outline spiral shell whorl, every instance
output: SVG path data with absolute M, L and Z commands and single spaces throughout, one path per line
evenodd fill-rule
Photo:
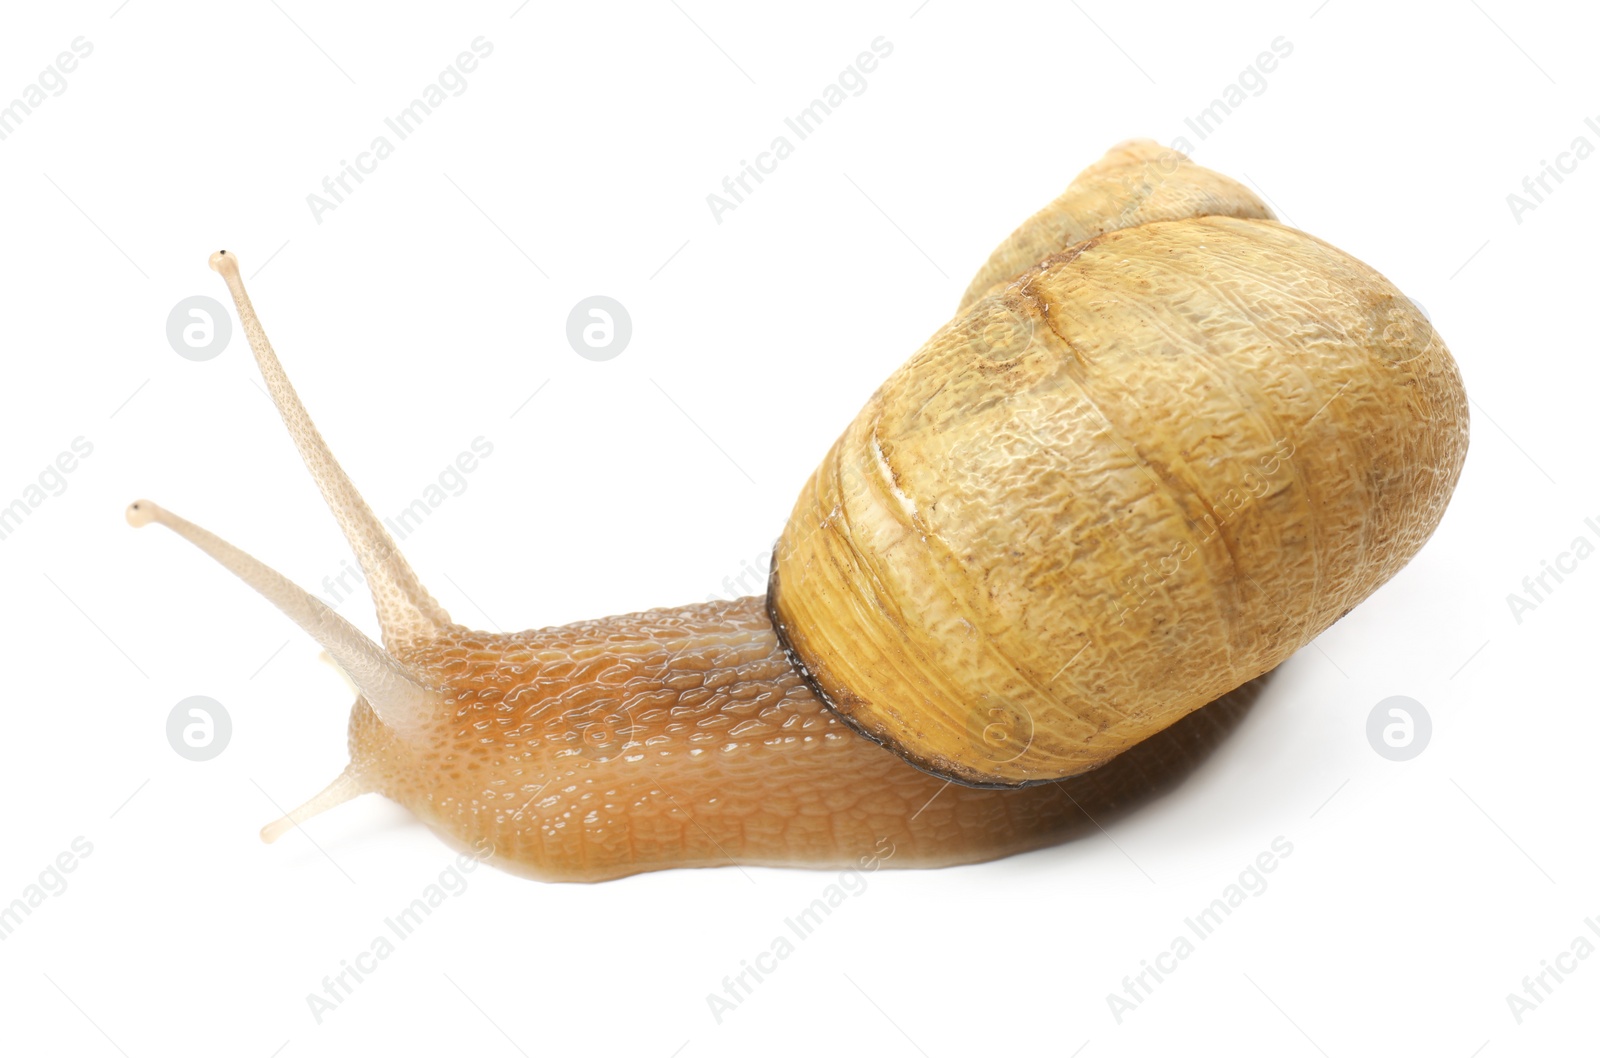
M 775 556 L 769 606 L 784 643 L 824 699 L 851 724 L 926 769 L 973 784 L 1017 785 L 1085 772 L 1291 655 L 1408 562 L 1440 520 L 1466 451 L 1466 400 L 1453 359 L 1420 310 L 1374 270 L 1323 242 L 1271 221 L 1206 216 L 1109 231 L 1042 262 L 947 325 L 885 383 L 835 445 L 801 494 Z

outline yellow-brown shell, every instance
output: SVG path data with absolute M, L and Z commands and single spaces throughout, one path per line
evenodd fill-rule
M 1033 265 L 1062 250 L 1108 232 L 1147 223 L 1210 215 L 1273 220 L 1270 208 L 1235 179 L 1195 164 L 1182 153 L 1145 138 L 1120 142 L 1073 180 L 1064 192 L 1021 225 L 994 250 L 971 282 L 958 308 L 964 313 L 978 298 L 998 290 Z
M 846 721 L 925 769 L 971 784 L 1019 785 L 1089 771 L 1218 696 L 1280 663 L 1386 581 L 1414 555 L 1439 522 L 1466 455 L 1468 410 L 1456 364 L 1422 312 L 1376 271 L 1318 239 L 1269 220 L 1202 216 L 1110 230 L 1066 249 L 977 300 L 889 378 L 833 447 L 803 490 L 776 551 L 768 605 L 783 641 L 816 690 Z

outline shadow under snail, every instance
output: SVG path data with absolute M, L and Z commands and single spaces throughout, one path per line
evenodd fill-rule
M 990 859 L 1056 842 L 1181 770 L 1236 717 L 1255 680 L 1324 630 L 1404 566 L 1440 522 L 1467 447 L 1467 402 L 1455 363 L 1424 315 L 1379 273 L 1322 241 L 1281 224 L 1248 189 L 1147 140 L 1118 145 L 1005 241 L 977 274 L 957 313 L 871 397 L 807 482 L 775 549 L 767 596 L 642 612 L 505 635 L 458 626 L 425 590 L 327 448 L 279 365 L 228 252 L 214 253 L 273 401 L 360 563 L 377 605 L 382 648 L 294 583 L 203 529 L 142 499 L 127 509 L 133 525 L 159 522 L 200 547 L 286 613 L 329 652 L 359 689 L 349 724 L 350 765 L 326 790 L 261 833 L 268 841 L 312 815 L 366 791 L 394 798 L 458 848 L 486 849 L 496 866 L 547 880 L 599 880 L 660 868 L 728 864 L 846 867 L 893 846 L 892 866 L 936 866 Z

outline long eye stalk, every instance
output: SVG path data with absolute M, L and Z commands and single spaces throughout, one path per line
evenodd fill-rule
M 301 456 L 358 559 L 372 593 L 386 646 L 393 650 L 400 643 L 430 636 L 451 625 L 449 616 L 420 583 L 388 533 L 355 488 L 308 415 L 273 350 L 244 287 L 236 257 L 224 250 L 211 255 L 209 266 L 223 277 L 233 298 L 243 328 L 269 392 Z
M 320 600 L 252 556 L 211 533 L 149 501 L 140 499 L 127 508 L 128 522 L 137 527 L 154 522 L 163 525 L 201 549 L 267 599 L 321 645 L 347 673 L 382 721 L 402 736 L 415 732 L 429 715 L 435 695 L 407 672 L 395 659 Z

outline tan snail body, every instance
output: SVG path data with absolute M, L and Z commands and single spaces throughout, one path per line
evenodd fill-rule
M 360 689 L 350 722 L 350 766 L 325 792 L 263 833 L 269 837 L 346 798 L 372 790 L 397 800 L 456 845 L 484 848 L 499 866 L 547 879 L 594 880 L 665 867 L 741 864 L 936 866 L 992 858 L 1057 841 L 1176 777 L 1238 714 L 1253 679 L 1280 662 L 1395 574 L 1438 525 L 1466 452 L 1466 401 L 1453 360 L 1420 311 L 1376 272 L 1319 240 L 1283 226 L 1242 186 L 1142 140 L 1117 147 L 995 251 L 950 322 L 879 389 L 807 483 L 776 549 L 769 596 L 633 614 L 505 636 L 455 625 L 423 588 L 317 435 L 264 336 L 230 254 L 215 254 L 275 403 L 368 575 L 385 640 L 380 649 L 309 594 L 214 536 L 143 500 L 128 509 L 135 525 L 158 520 L 201 546 L 291 615 L 333 655 Z

